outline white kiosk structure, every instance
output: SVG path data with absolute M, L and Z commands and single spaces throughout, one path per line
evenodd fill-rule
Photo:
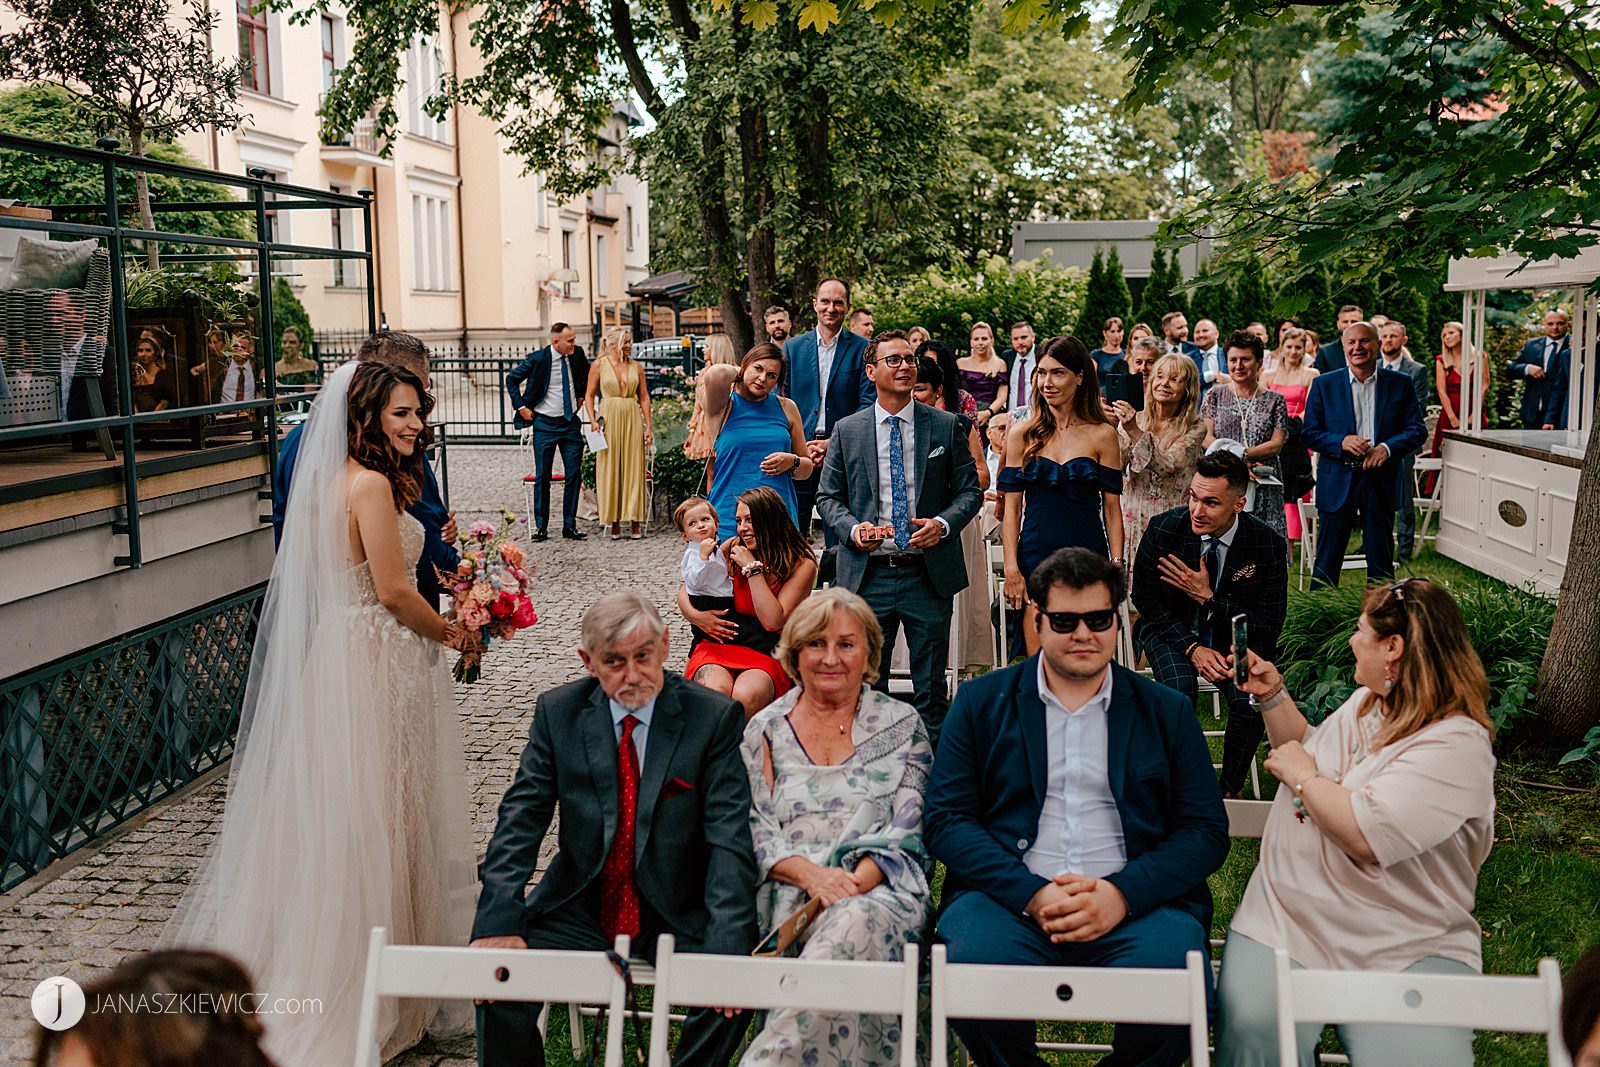
M 1438 552 L 1516 586 L 1531 584 L 1552 595 L 1558 593 L 1567 562 L 1579 480 L 1589 436 L 1595 420 L 1597 317 L 1600 301 L 1588 288 L 1600 277 L 1600 248 L 1589 248 L 1576 257 L 1526 263 L 1515 255 L 1451 260 L 1445 289 L 1464 293 L 1463 321 L 1470 352 L 1484 351 L 1486 291 L 1513 289 L 1567 289 L 1573 306 L 1568 430 L 1485 429 L 1479 360 L 1462 360 L 1462 428 L 1444 433 Z M 1490 364 L 1489 374 L 1502 369 Z

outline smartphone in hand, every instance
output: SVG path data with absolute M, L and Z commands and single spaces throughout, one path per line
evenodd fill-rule
M 1231 652 L 1233 659 L 1233 682 L 1236 687 L 1242 687 L 1249 679 L 1248 632 L 1248 622 L 1247 615 L 1241 613 L 1232 618 L 1232 635 Z

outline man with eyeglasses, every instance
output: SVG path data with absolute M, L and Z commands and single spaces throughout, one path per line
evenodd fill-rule
M 1067 548 L 1050 555 L 1028 578 L 1028 596 L 1038 621 L 1040 652 L 1017 665 L 965 682 L 951 708 L 927 788 L 924 833 L 930 852 L 947 866 L 938 931 L 952 962 L 1014 965 L 1182 968 L 1189 951 L 1205 952 L 1213 905 L 1205 879 L 1220 867 L 1229 849 L 1227 818 L 1192 701 L 1113 662 L 1125 581 L 1122 569 L 1089 548 Z M 952 1024 L 979 1066 L 1039 1064 L 1033 1022 L 956 1021 Z M 1188 1039 L 1183 1027 L 1118 1024 L 1108 1064 L 1177 1065 L 1188 1060 Z
M 912 400 L 918 364 L 904 332 L 880 331 L 866 350 L 866 371 L 877 392 L 873 405 L 838 422 L 825 457 L 816 504 L 824 522 L 839 542 L 835 583 L 860 595 L 871 607 L 882 628 L 884 647 L 892 651 L 900 626 L 904 626 L 910 655 L 914 705 L 922 716 L 932 742 L 937 745 L 948 701 L 945 677 L 954 596 L 968 585 L 968 574 L 959 536 L 981 509 L 982 496 L 969 443 L 955 415 Z M 876 685 L 887 693 L 888 672 L 885 668 Z
M 1132 602 L 1140 613 L 1143 643 L 1157 681 L 1183 694 L 1191 708 L 1198 695 L 1198 676 L 1214 684 L 1230 702 L 1220 780 L 1224 796 L 1238 796 L 1265 730 L 1261 714 L 1232 683 L 1232 618 L 1239 614 L 1247 615 L 1249 647 L 1264 659 L 1274 659 L 1286 611 L 1288 573 L 1286 540 L 1257 518 L 1243 511 L 1250 476 L 1244 460 L 1232 451 L 1219 450 L 1200 457 L 1183 505 L 1153 517 L 1138 545 L 1133 577 Z

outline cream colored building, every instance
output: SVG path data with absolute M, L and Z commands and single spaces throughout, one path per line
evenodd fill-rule
M 409 330 L 446 352 L 460 344 L 542 344 L 552 322 L 570 322 L 587 345 L 598 307 L 626 299 L 627 286 L 649 273 L 647 184 L 629 177 L 587 196 L 561 202 L 547 193 L 540 175 L 525 175 L 491 122 L 475 112 L 458 110 L 438 122 L 420 106 L 443 75 L 475 72 L 478 61 L 469 42 L 470 11 L 450 15 L 442 4 L 440 36 L 415 40 L 402 58 L 403 87 L 396 103 L 400 119 L 391 154 L 384 158 L 369 126 L 356 129 L 343 145 L 322 143 L 316 111 L 337 70 L 347 61 L 354 38 L 337 2 L 304 25 L 245 0 L 208 0 L 218 19 L 212 47 L 219 58 L 236 58 L 244 48 L 252 60 L 238 99 L 247 118 L 237 131 L 202 130 L 183 139 L 185 146 L 203 165 L 232 174 L 259 167 L 286 183 L 349 193 L 371 188 L 379 316 L 391 328 Z M 366 293 L 361 263 L 308 259 L 274 265 L 288 277 L 318 330 L 359 330 L 364 324 Z M 272 220 L 280 241 L 362 249 L 365 239 L 358 212 L 279 211 Z M 605 151 L 622 150 L 635 117 L 622 105 L 604 130 Z

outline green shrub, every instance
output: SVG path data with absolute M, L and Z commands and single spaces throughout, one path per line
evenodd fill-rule
M 1082 312 L 1087 277 L 1076 268 L 1058 269 L 1044 263 L 1013 266 L 1001 257 L 994 257 L 979 271 L 964 266 L 947 275 L 932 267 L 922 275 L 896 281 L 863 283 L 854 300 L 858 305 L 872 308 L 877 329 L 905 329 L 919 325 L 928 329 L 933 337 L 964 353 L 973 323 L 986 320 L 995 330 L 997 347 L 1006 348 L 1009 326 L 1025 319 L 1033 322 L 1039 339 L 1074 331 Z M 1098 332 L 1086 341 L 1093 347 L 1100 342 Z
M 706 461 L 688 458 L 681 445 L 657 453 L 654 460 L 654 477 L 657 496 L 665 514 L 669 514 L 683 500 L 699 491 Z

